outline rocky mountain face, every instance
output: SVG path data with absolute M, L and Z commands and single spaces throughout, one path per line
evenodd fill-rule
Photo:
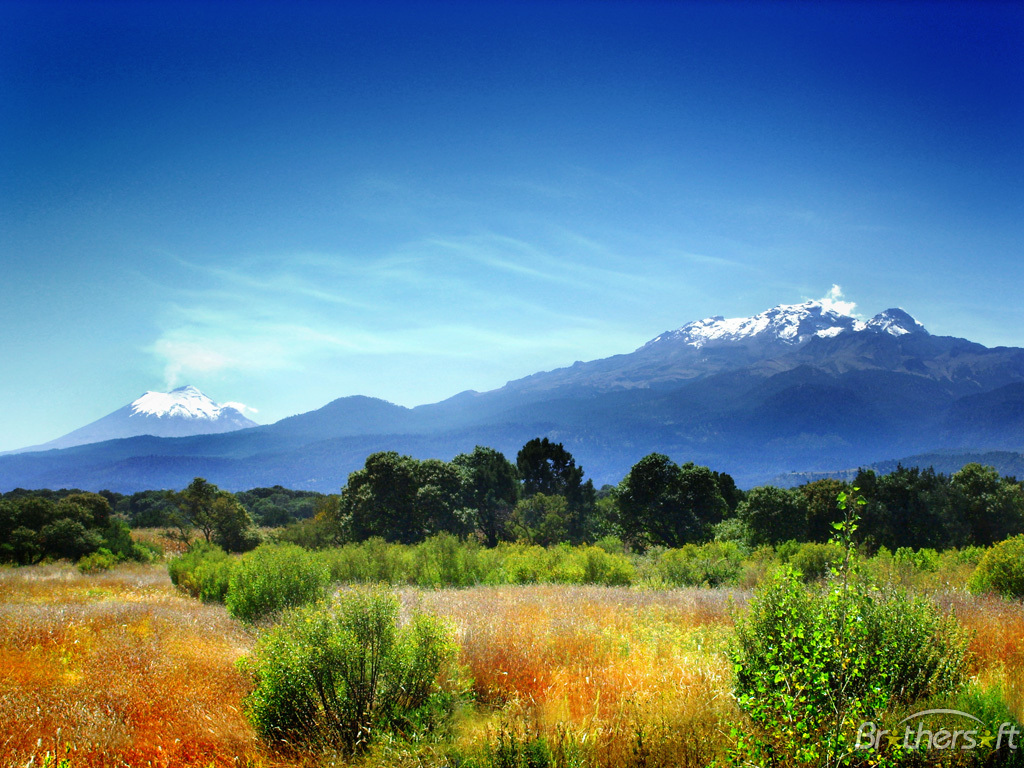
M 749 318 L 706 318 L 660 334 L 633 352 L 531 375 L 489 392 L 467 391 L 439 403 L 408 409 L 368 397 L 341 398 L 319 409 L 266 426 L 218 435 L 173 439 L 137 438 L 47 454 L 0 457 L 0 488 L 72 485 L 123 490 L 184 486 L 197 474 L 230 489 L 279 484 L 335 492 L 371 451 L 396 450 L 419 457 L 449 458 L 478 444 L 492 446 L 511 456 L 529 439 L 543 435 L 565 444 L 596 484 L 618 482 L 635 462 L 650 452 L 663 452 L 679 462 L 692 461 L 732 474 L 741 486 L 750 487 L 785 473 L 827 471 L 937 451 L 1018 451 L 1024 449 L 1024 348 L 988 348 L 961 338 L 933 336 L 903 309 L 889 309 L 867 320 L 855 318 L 830 301 L 778 306 Z

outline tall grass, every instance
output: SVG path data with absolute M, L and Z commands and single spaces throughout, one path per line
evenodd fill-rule
M 63 564 L 20 569 L 0 569 L 0 724 L 0 751 L 6 765 L 40 764 L 47 753 L 69 757 L 73 766 L 153 765 L 158 766 L 223 766 L 259 759 L 261 749 L 238 708 L 246 686 L 233 661 L 251 646 L 252 636 L 220 608 L 179 596 L 171 586 L 164 568 L 158 566 L 124 565 L 98 576 L 86 576 Z
M 677 590 L 647 591 L 589 586 L 537 585 L 403 593 L 405 600 L 450 618 L 458 629 L 462 660 L 473 679 L 481 711 L 493 715 L 479 719 L 465 735 L 463 747 L 468 754 L 484 754 L 501 739 L 542 740 L 552 749 L 552 761 L 600 766 L 704 766 L 722 750 L 724 725 L 734 711 L 728 692 L 730 670 L 721 649 L 730 632 L 730 595 L 722 590 Z
M 354 762 L 323 756 L 281 757 L 259 740 L 240 712 L 249 686 L 234 662 L 252 649 L 258 632 L 229 617 L 223 606 L 189 598 L 172 588 L 164 565 L 120 565 L 105 573 L 86 576 L 67 564 L 0 570 L 0 765 L 40 765 L 46 753 L 70 756 L 72 768 L 119 766 L 231 766 L 359 765 L 364 768 L 449 766 L 476 767 L 535 765 L 606 767 L 705 766 L 723 755 L 738 714 L 732 696 L 732 671 L 723 652 L 733 634 L 732 610 L 742 610 L 749 594 L 740 588 L 653 589 L 545 583 L 432 589 L 399 586 L 403 618 L 420 609 L 439 614 L 455 626 L 461 664 L 473 679 L 475 703 L 463 710 L 443 740 L 397 734 L 384 737 Z M 972 712 L 975 701 L 1008 707 L 1019 720 L 1024 716 L 1024 605 L 938 586 L 933 598 L 976 634 L 971 642 L 973 687 L 959 707 Z M 931 579 L 933 573 L 911 564 L 910 580 Z M 489 567 L 485 550 L 476 551 L 480 568 Z

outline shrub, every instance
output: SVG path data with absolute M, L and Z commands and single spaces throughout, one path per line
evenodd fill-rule
M 329 581 L 328 568 L 318 557 L 295 545 L 263 545 L 242 557 L 231 571 L 225 603 L 229 614 L 246 622 L 253 622 L 284 609 L 318 601 L 325 597 Z
M 379 537 L 372 537 L 360 543 L 350 543 L 341 547 L 322 551 L 319 556 L 329 569 L 332 581 L 344 583 L 375 583 L 398 584 L 408 581 L 411 570 L 411 558 L 408 545 L 390 543 Z
M 204 602 L 226 602 L 230 584 L 230 578 L 235 566 L 239 561 L 237 557 L 227 556 L 220 558 L 209 558 L 201 561 L 193 572 L 194 581 L 198 588 L 198 597 Z
M 287 612 L 279 625 L 265 633 L 243 666 L 253 677 L 254 689 L 244 702 L 247 715 L 261 738 L 294 748 L 338 748 L 351 753 L 363 749 L 375 734 L 382 731 L 430 728 L 452 709 L 459 689 L 454 667 L 457 650 L 449 629 L 432 615 L 416 614 L 403 626 L 399 626 L 399 600 L 393 595 L 374 590 L 358 590 L 342 595 L 335 606 L 310 606 Z
M 494 553 L 501 558 L 501 569 L 507 583 L 518 584 L 537 583 L 545 580 L 545 575 L 549 572 L 547 550 L 539 545 L 501 543 L 494 549 Z
M 581 561 L 582 571 L 582 582 L 590 584 L 598 584 L 608 586 L 629 586 L 636 579 L 636 569 L 627 557 L 620 552 L 610 552 L 599 546 L 576 547 L 573 553 L 575 558 Z
M 1024 535 L 1019 535 L 995 545 L 983 555 L 970 582 L 971 590 L 975 592 L 994 592 L 1009 598 L 1019 599 L 1024 598 Z
M 756 727 L 749 736 L 734 730 L 737 741 L 732 757 L 740 763 L 798 766 L 840 765 L 848 761 L 852 735 L 860 723 L 875 719 L 887 708 L 954 691 L 964 682 L 969 637 L 952 615 L 943 615 L 933 602 L 890 588 L 882 592 L 858 577 L 852 535 L 857 529 L 856 507 L 865 503 L 863 499 L 843 492 L 838 495 L 838 507 L 847 513 L 844 521 L 836 525 L 844 551 L 837 578 L 821 589 L 806 587 L 789 565 L 779 570 L 755 592 L 746 615 L 736 618 L 735 641 L 730 653 L 734 665 L 737 702 Z
M 117 519 L 111 519 L 102 533 L 104 543 L 103 547 L 115 556 L 119 561 L 130 560 L 141 562 L 151 562 L 154 558 L 157 547 L 136 542 L 131 537 L 131 530 L 127 523 Z
M 490 768 L 552 768 L 558 764 L 546 738 L 542 735 L 528 732 L 522 733 L 504 723 L 500 723 L 493 741 L 488 740 L 486 751 Z
M 168 570 L 171 581 L 177 588 L 193 597 L 200 597 L 203 590 L 200 571 L 202 567 L 208 574 L 211 565 L 228 559 L 228 555 L 217 545 L 198 540 L 191 545 L 185 553 L 171 560 L 168 564 Z
M 472 541 L 461 541 L 450 533 L 441 533 L 427 539 L 414 547 L 412 555 L 412 582 L 420 586 L 470 586 L 479 582 L 482 577 L 479 554 L 481 545 Z
M 666 550 L 658 557 L 656 569 L 661 578 L 668 584 L 675 586 L 716 586 L 737 581 L 743 565 L 742 550 L 735 542 L 722 542 L 714 541 L 701 545 L 688 544 L 681 548 Z
M 834 542 L 826 543 L 806 543 L 790 556 L 789 562 L 793 569 L 801 573 L 804 581 L 814 581 L 822 579 L 829 575 L 842 561 L 844 557 L 843 548 Z
M 736 619 L 736 643 L 731 652 L 735 671 L 738 703 L 759 729 L 755 737 L 740 740 L 738 750 L 761 761 L 769 754 L 788 756 L 783 764 L 806 765 L 832 764 L 849 746 L 849 740 L 860 722 L 874 718 L 888 707 L 955 690 L 964 678 L 968 637 L 952 616 L 943 616 L 932 602 L 892 589 L 882 592 L 860 584 L 834 583 L 822 590 L 806 587 L 794 571 L 784 567 L 756 592 L 747 614 Z
M 77 569 L 84 574 L 92 574 L 107 571 L 114 567 L 118 563 L 118 558 L 105 548 L 101 548 L 95 552 L 78 559 Z
M 896 566 L 908 566 L 918 571 L 929 572 L 936 572 L 939 567 L 939 556 L 937 550 L 926 548 L 917 550 L 907 547 L 900 547 L 893 554 L 893 559 Z

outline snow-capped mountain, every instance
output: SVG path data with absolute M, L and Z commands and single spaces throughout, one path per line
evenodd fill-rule
M 699 349 L 707 346 L 732 344 L 749 341 L 797 346 L 815 337 L 832 338 L 844 333 L 882 332 L 897 336 L 909 333 L 927 333 L 923 326 L 901 308 L 889 309 L 864 322 L 836 309 L 834 302 L 817 300 L 791 305 L 780 305 L 750 317 L 728 319 L 718 316 L 689 323 L 676 330 L 666 332 L 648 342 L 645 347 L 666 343 L 684 344 Z
M 176 437 L 229 432 L 258 425 L 243 414 L 244 405 L 236 403 L 218 404 L 195 387 L 187 384 L 169 392 L 148 391 L 131 403 L 94 422 L 47 443 L 22 449 L 17 452 L 58 449 L 122 438 L 149 435 L 161 437 Z
M 467 391 L 443 401 L 410 409 L 367 397 L 352 396 L 258 429 L 223 435 L 199 435 L 178 439 L 108 440 L 126 434 L 168 434 L 157 429 L 203 430 L 232 429 L 232 407 L 218 406 L 188 386 L 171 393 L 149 393 L 109 417 L 67 437 L 78 443 L 103 439 L 110 441 L 68 450 L 0 457 L 0 490 L 18 487 L 72 487 L 126 491 L 186 486 L 197 474 L 229 490 L 276 485 L 336 492 L 374 451 L 396 451 L 420 458 L 450 458 L 477 445 L 493 447 L 511 458 L 532 437 L 548 437 L 566 445 L 596 484 L 616 483 L 645 455 L 656 452 L 730 473 L 741 486 L 749 487 L 788 472 L 822 471 L 935 452 L 1024 451 L 1024 348 L 988 348 L 962 338 L 932 335 L 904 310 L 891 308 L 865 320 L 835 290 L 823 300 L 778 306 L 744 319 L 707 318 L 663 333 L 633 351 L 524 377 L 489 392 Z
M 234 418 L 241 413 L 237 404 L 230 403 L 218 404 L 191 384 L 173 390 L 168 393 L 149 391 L 129 405 L 131 418 L 144 417 L 193 419 L 211 421 L 217 421 L 222 418 Z
M 734 318 L 712 317 L 688 323 L 677 329 L 663 332 L 631 353 L 589 362 L 577 362 L 573 366 L 540 373 L 512 382 L 508 386 L 519 391 L 545 391 L 564 386 L 576 386 L 601 391 L 620 389 L 661 387 L 769 361 L 803 350 L 829 355 L 835 347 L 821 348 L 820 342 L 835 341 L 849 347 L 859 342 L 868 344 L 879 337 L 931 338 L 929 332 L 903 309 L 887 309 L 865 321 L 850 314 L 852 303 L 825 298 L 791 305 L 780 305 L 748 317 Z

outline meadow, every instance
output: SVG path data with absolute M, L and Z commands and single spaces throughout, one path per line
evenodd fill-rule
M 751 592 L 743 587 L 646 588 L 551 583 L 440 588 L 395 585 L 404 612 L 422 608 L 449 621 L 459 648 L 459 662 L 472 688 L 442 732 L 383 735 L 362 755 L 280 753 L 258 738 L 241 710 L 251 682 L 235 663 L 252 650 L 263 627 L 232 620 L 223 606 L 186 597 L 171 585 L 165 564 L 123 564 L 100 574 L 84 574 L 69 564 L 58 563 L 0 570 L 0 751 L 5 765 L 128 766 L 301 766 L 324 765 L 401 766 L 703 766 L 724 761 L 743 719 L 733 695 L 733 671 L 725 652 L 732 638 L 734 616 L 743 611 Z M 1019 722 L 1024 716 L 1024 611 L 1021 604 L 941 586 L 926 588 L 944 610 L 952 610 L 971 633 L 970 684 L 959 702 L 961 708 L 1001 699 Z

